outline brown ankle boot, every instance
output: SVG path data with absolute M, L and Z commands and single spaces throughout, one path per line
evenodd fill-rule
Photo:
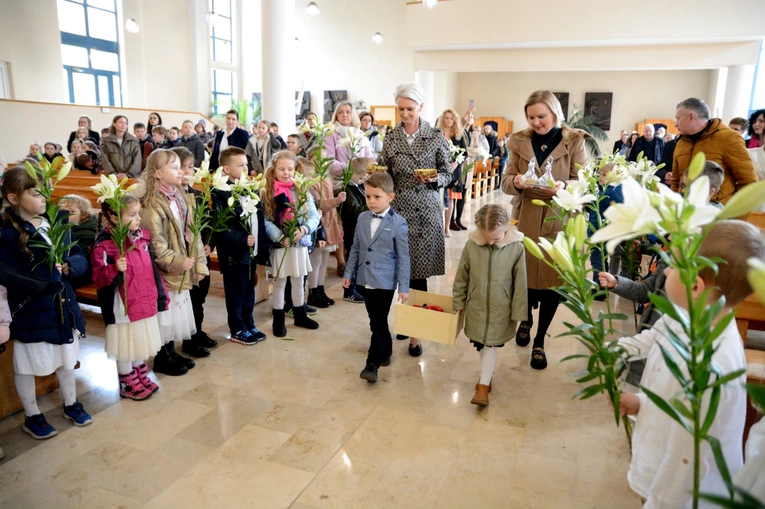
M 488 396 L 489 390 L 489 386 L 480 384 L 476 384 L 476 393 L 470 403 L 480 406 L 488 406 L 489 402 Z

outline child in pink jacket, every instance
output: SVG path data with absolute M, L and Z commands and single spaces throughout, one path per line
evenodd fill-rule
M 140 201 L 132 195 L 125 195 L 121 223 L 130 225 L 130 233 L 125 246 L 126 254 L 121 258 L 117 245 L 113 242 L 108 228 L 104 229 L 98 237 L 92 251 L 93 280 L 98 289 L 98 295 L 106 328 L 105 350 L 109 358 L 116 360 L 120 386 L 120 396 L 136 400 L 145 400 L 159 388 L 148 376 L 148 367 L 144 361 L 162 348 L 161 334 L 157 317 L 158 312 L 168 310 L 168 294 L 154 261 L 150 246 L 150 232 L 140 229 Z M 117 222 L 116 214 L 106 203 L 101 208 L 111 227 Z

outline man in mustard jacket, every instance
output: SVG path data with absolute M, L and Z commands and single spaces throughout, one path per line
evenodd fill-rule
M 725 171 L 724 180 L 719 191 L 712 199 L 725 204 L 733 194 L 745 186 L 758 180 L 751 160 L 742 137 L 738 133 L 727 126 L 718 118 L 710 119 L 710 109 L 703 100 L 696 98 L 689 98 L 678 104 L 676 112 L 676 125 L 682 136 L 677 143 L 672 163 L 672 175 L 671 186 L 673 191 L 678 191 L 684 172 L 688 168 L 693 157 L 700 152 L 705 153 L 706 159 L 720 164 Z

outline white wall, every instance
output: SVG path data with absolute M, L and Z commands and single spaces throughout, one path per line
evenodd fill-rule
M 30 0 L 16 1 L 2 0 L 0 4 L 0 61 L 9 61 L 12 96 L 17 99 L 61 102 L 69 99 L 65 95 L 62 61 L 60 47 L 61 41 L 57 15 L 56 0 Z
M 191 79 L 189 54 L 185 49 L 188 44 L 188 10 L 185 0 L 131 0 L 123 2 L 123 19 L 136 18 L 141 28 L 137 35 L 124 31 L 124 55 L 123 82 L 126 92 L 123 96 L 125 106 L 185 110 L 190 109 L 191 101 L 189 85 Z M 63 66 L 61 58 L 61 38 L 58 23 L 56 0 L 3 0 L 0 4 L 0 60 L 9 62 L 11 70 L 11 86 L 14 99 L 39 101 L 68 102 L 63 76 Z
M 125 105 L 138 108 L 153 108 L 186 110 L 191 109 L 192 102 L 190 84 L 191 80 L 196 78 L 191 76 L 191 63 L 187 49 L 189 42 L 188 8 L 185 0 L 132 0 L 123 2 L 123 19 L 135 18 L 141 27 L 137 35 L 124 31 L 124 49 L 126 68 L 124 72 L 124 81 L 126 90 Z
M 476 116 L 502 116 L 513 121 L 515 131 L 527 128 L 523 107 L 528 96 L 535 90 L 546 89 L 555 92 L 569 92 L 569 117 L 573 112 L 575 103 L 584 103 L 585 92 L 613 92 L 613 102 L 611 129 L 608 133 L 610 141 L 601 143 L 601 147 L 612 147 L 621 129 L 632 130 L 636 123 L 648 118 L 674 118 L 676 104 L 689 97 L 708 99 L 710 72 L 706 70 L 688 71 L 599 72 L 469 73 L 459 74 L 458 104 L 467 105 L 469 99 L 474 98 L 476 102 Z
M 649 39 L 655 44 L 669 44 L 710 40 L 759 40 L 765 33 L 765 3 L 761 0 L 739 0 L 722 2 L 718 0 L 681 0 L 643 5 L 636 3 L 607 0 L 588 0 L 581 2 L 558 0 L 544 0 L 533 5 L 507 0 L 452 0 L 441 2 L 433 10 L 411 2 L 407 9 L 405 35 L 410 46 L 414 48 L 441 48 L 462 45 L 482 45 L 486 47 L 499 47 L 513 45 L 517 47 L 551 46 L 569 43 L 587 45 L 595 41 L 598 45 L 631 44 L 646 44 Z M 389 4 L 391 0 L 379 2 Z

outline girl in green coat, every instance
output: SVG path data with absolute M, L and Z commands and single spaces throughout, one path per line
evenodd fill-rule
M 453 285 L 453 309 L 464 313 L 464 332 L 479 352 L 481 359 L 481 372 L 475 395 L 471 403 L 482 406 L 488 405 L 488 394 L 491 389 L 491 381 L 497 364 L 497 349 L 514 337 L 517 323 L 527 318 L 527 284 L 524 246 L 522 242 L 523 236 L 511 222 L 509 212 L 500 205 L 484 205 L 475 216 L 476 229 L 470 232 L 468 241 L 463 250 Z

